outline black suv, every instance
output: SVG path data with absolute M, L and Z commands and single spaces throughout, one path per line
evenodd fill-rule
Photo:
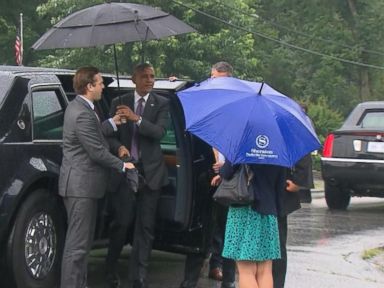
M 325 141 L 323 149 L 323 157 L 321 158 L 322 170 L 322 176 L 324 180 L 325 188 L 325 196 L 327 204 L 330 209 L 346 209 L 349 204 L 351 196 L 359 196 L 384 197 L 384 179 L 383 175 L 384 169 L 384 101 L 371 101 L 361 103 L 356 106 L 345 121 L 341 128 L 329 134 Z
M 64 111 L 67 104 L 75 95 L 72 86 L 74 71 L 40 68 L 0 66 L 0 246 L 0 287 L 55 287 L 58 283 L 61 258 L 66 228 L 66 215 L 57 186 L 60 164 L 62 156 L 62 131 Z M 157 80 L 155 86 L 156 92 L 170 99 L 170 113 L 167 134 L 162 141 L 162 147 L 169 174 L 170 184 L 163 189 L 158 209 L 156 238 L 154 242 L 154 249 L 183 253 L 205 253 L 206 238 L 210 229 L 210 216 L 211 196 L 209 192 L 209 173 L 213 157 L 210 147 L 185 131 L 183 110 L 175 92 L 191 85 L 189 81 L 179 81 Z M 103 75 L 105 84 L 104 97 L 97 104 L 98 114 L 105 120 L 108 116 L 109 104 L 114 97 L 134 87 L 128 78 L 122 80 L 118 89 L 113 75 Z M 95 235 L 95 247 L 104 247 L 107 243 L 109 216 L 105 199 L 101 199 L 99 205 L 98 223 Z M 132 237 L 127 234 L 127 241 Z

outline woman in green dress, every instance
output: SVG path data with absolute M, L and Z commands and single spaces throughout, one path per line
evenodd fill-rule
M 250 164 L 253 175 L 251 185 L 253 185 L 255 196 L 255 201 L 251 205 L 243 206 L 231 206 L 228 212 L 223 253 L 223 257 L 235 260 L 239 274 L 239 288 L 273 288 L 272 267 L 272 260 L 280 258 L 279 237 L 277 219 L 277 214 L 281 206 L 280 199 L 285 186 L 286 176 L 286 169 L 279 166 Z M 233 165 L 227 160 L 219 172 L 224 179 L 230 179 L 238 168 L 239 170 L 239 165 Z

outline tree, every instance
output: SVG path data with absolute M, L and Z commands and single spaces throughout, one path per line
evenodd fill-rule
M 308 103 L 314 107 L 314 121 L 321 124 L 316 126 L 321 137 L 343 119 L 358 102 L 365 100 L 384 99 L 383 75 L 384 55 L 383 45 L 384 36 L 381 32 L 381 25 L 384 15 L 384 2 L 377 0 L 366 1 L 358 0 L 346 0 L 342 1 L 326 0 L 303 1 L 299 0 L 173 0 L 169 1 L 155 0 L 143 0 L 138 2 L 158 7 L 193 26 L 199 32 L 142 43 L 130 43 L 117 45 L 120 73 L 129 74 L 134 64 L 139 62 L 142 49 L 145 53 L 145 60 L 153 63 L 158 77 L 167 77 L 171 75 L 190 78 L 199 81 L 208 77 L 211 65 L 217 61 L 224 60 L 229 62 L 235 67 L 235 77 L 266 82 L 283 93 L 299 101 Z M 26 29 L 26 42 L 30 45 L 47 29 L 58 20 L 79 9 L 104 2 L 103 0 L 32 0 L 26 4 L 20 0 L 10 2 L 11 11 L 7 6 L 0 13 L 0 27 L 2 43 L 11 43 L 13 48 L 16 23 L 20 7 L 25 6 L 25 17 L 36 21 Z M 80 65 L 91 64 L 99 67 L 106 72 L 114 72 L 111 46 L 94 48 L 41 51 L 33 52 L 27 60 L 33 65 L 67 68 L 75 68 Z M 0 60 L 4 63 L 13 63 L 13 50 L 1 46 Z
M 32 41 L 38 37 L 39 33 L 49 24 L 46 18 L 39 18 L 36 12 L 36 6 L 44 1 L 42 0 L 32 0 L 28 1 L 16 0 L 6 0 L 0 11 L 0 35 L 1 43 L 3 43 L 0 48 L 0 63 L 11 65 L 15 65 L 15 56 L 14 47 L 17 30 L 20 26 L 20 13 L 23 13 L 24 25 L 24 64 L 28 64 L 31 59 L 31 54 L 29 48 L 32 44 Z
M 319 97 L 325 97 L 333 110 L 340 111 L 345 116 L 356 103 L 364 100 L 375 99 L 383 99 L 380 80 L 383 76 L 383 70 L 359 65 L 349 64 L 338 59 L 344 59 L 352 62 L 383 66 L 384 62 L 379 57 L 384 55 L 380 52 L 383 42 L 383 36 L 379 27 L 384 7 L 382 1 L 374 0 L 369 2 L 356 0 L 344 1 L 301 1 L 295 0 L 279 1 L 275 0 L 269 1 L 262 0 L 258 3 L 263 8 L 260 13 L 278 32 L 280 40 L 302 47 L 308 50 L 331 56 L 332 57 L 322 56 L 297 50 L 292 53 L 284 53 L 292 58 L 286 59 L 284 64 L 291 66 L 293 75 L 292 85 L 294 94 L 300 98 L 308 98 L 313 101 Z M 274 75 L 285 79 L 284 75 Z M 289 61 L 292 65 L 286 64 Z

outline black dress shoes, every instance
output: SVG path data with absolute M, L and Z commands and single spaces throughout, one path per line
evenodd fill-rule
M 147 284 L 146 283 L 145 279 L 137 279 L 133 281 L 133 283 L 132 288 L 148 288 Z
M 208 277 L 211 279 L 218 281 L 222 281 L 223 277 L 222 269 L 218 267 L 216 268 L 214 268 L 209 271 Z
M 121 282 L 119 277 L 117 273 L 108 273 L 106 277 L 107 285 L 106 287 L 109 288 L 121 288 Z

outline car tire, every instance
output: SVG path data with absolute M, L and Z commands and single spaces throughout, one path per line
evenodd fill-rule
M 331 184 L 325 181 L 324 183 L 325 197 L 328 208 L 332 210 L 346 210 L 349 205 L 351 197 L 350 193 L 347 189 L 343 189 L 337 185 Z
M 60 279 L 60 271 L 62 255 L 65 238 L 65 215 L 63 207 L 60 202 L 59 197 L 51 194 L 46 189 L 37 189 L 30 194 L 22 204 L 18 212 L 8 241 L 7 262 L 10 272 L 17 287 L 34 288 L 48 288 L 57 287 Z

